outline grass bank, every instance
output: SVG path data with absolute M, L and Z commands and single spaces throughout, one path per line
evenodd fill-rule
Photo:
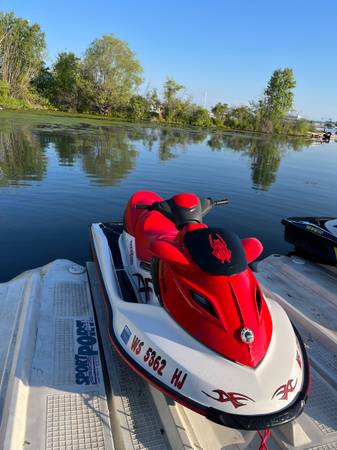
M 221 127 L 213 125 L 212 126 L 204 127 L 171 123 L 164 121 L 155 120 L 141 121 L 123 117 L 105 116 L 99 114 L 70 112 L 66 112 L 55 110 L 20 107 L 19 109 L 15 108 L 0 108 L 0 117 L 6 115 L 6 113 L 11 114 L 22 115 L 23 118 L 26 115 L 39 117 L 43 116 L 52 119 L 56 119 L 56 123 L 62 123 L 62 119 L 70 120 L 73 119 L 79 119 L 83 123 L 89 123 L 102 124 L 106 125 L 119 123 L 132 124 L 143 126 L 155 126 L 166 127 L 172 129 L 184 129 L 197 131 L 222 132 L 231 132 L 241 134 L 253 134 L 259 136 L 282 136 L 291 138 L 296 137 L 311 139 L 311 133 L 300 134 L 284 133 L 270 133 L 249 129 L 241 129 L 231 128 L 223 126 Z

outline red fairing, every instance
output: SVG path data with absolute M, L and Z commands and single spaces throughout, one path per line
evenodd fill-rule
M 139 191 L 132 195 L 128 203 L 125 211 L 124 220 L 124 224 L 126 231 L 130 234 L 134 236 L 135 234 L 135 227 L 137 223 L 139 218 L 145 215 L 148 215 L 148 212 L 145 210 L 134 209 L 136 204 L 143 204 L 150 205 L 154 202 L 164 200 L 160 196 L 153 192 L 147 191 Z
M 182 266 L 172 266 L 166 262 L 162 262 L 162 267 L 160 271 L 160 284 L 164 306 L 177 323 L 197 339 L 208 347 L 230 359 L 250 367 L 256 367 L 263 358 L 268 348 L 272 332 L 272 323 L 270 313 L 253 274 L 249 268 L 239 274 L 228 277 L 211 275 L 197 270 L 193 271 Z M 191 291 L 201 295 L 211 303 L 216 313 L 217 318 L 208 313 L 192 299 Z M 254 332 L 254 341 L 249 344 L 241 341 L 241 330 L 246 327 Z
M 161 214 L 155 211 L 149 212 L 147 210 L 135 209 L 135 204 L 151 204 L 157 201 L 162 201 L 162 198 L 158 195 L 152 192 L 145 192 L 136 192 L 130 199 L 125 212 L 124 223 L 125 228 L 128 233 L 135 237 L 136 241 L 136 253 L 138 258 L 144 261 L 150 262 L 153 254 L 149 249 L 152 242 L 162 235 L 169 236 L 174 240 L 178 232 L 176 228 L 172 222 Z
M 161 295 L 165 309 L 179 325 L 203 344 L 227 358 L 250 367 L 256 367 L 263 358 L 268 348 L 272 332 L 272 323 L 269 311 L 260 288 L 253 274 L 249 268 L 231 276 L 215 275 L 201 270 L 193 260 L 184 245 L 184 238 L 188 233 L 198 229 L 208 228 L 205 224 L 187 224 L 179 232 L 171 221 L 158 212 L 135 209 L 134 204 L 150 204 L 163 199 L 151 192 L 138 192 L 131 197 L 125 213 L 125 227 L 127 232 L 135 237 L 137 258 L 149 262 L 153 256 L 159 257 L 159 280 Z M 220 235 L 210 233 L 210 253 L 221 263 L 233 257 L 232 253 Z M 262 244 L 254 237 L 242 241 L 248 263 L 254 260 L 263 250 Z M 176 205 L 189 208 L 198 203 L 198 198 L 192 194 L 180 194 L 174 197 Z M 246 343 L 241 340 L 241 330 L 248 327 L 254 334 L 254 342 Z M 208 307 L 204 308 L 192 297 L 192 293 L 202 296 Z
M 184 208 L 191 208 L 198 205 L 199 203 L 199 198 L 195 194 L 187 193 L 183 193 L 173 196 L 172 198 L 177 206 Z
M 177 246 L 176 246 L 172 240 L 164 239 L 159 238 L 152 241 L 150 245 L 150 250 L 154 255 L 167 261 L 176 264 L 183 265 L 188 267 L 191 265 L 191 261 L 183 251 Z

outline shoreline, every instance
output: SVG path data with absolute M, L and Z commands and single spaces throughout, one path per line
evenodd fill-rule
M 301 138 L 316 142 L 317 138 L 313 137 L 315 135 L 324 135 L 320 132 L 314 132 L 310 133 L 311 137 L 307 134 L 299 134 L 271 133 L 248 129 L 237 129 L 233 128 L 212 126 L 210 127 L 202 127 L 198 126 L 177 124 L 168 122 L 155 120 L 143 121 L 139 121 L 132 119 L 115 117 L 113 116 L 104 116 L 99 114 L 70 112 L 66 112 L 55 110 L 27 108 L 18 109 L 0 108 L 0 114 L 5 113 L 26 114 L 43 115 L 55 117 L 59 117 L 90 120 L 97 121 L 126 124 L 132 124 L 146 126 L 155 126 L 164 127 L 172 129 L 178 129 L 194 131 L 206 131 L 216 133 L 216 132 L 244 134 L 253 134 L 258 136 L 273 137 L 278 137 Z

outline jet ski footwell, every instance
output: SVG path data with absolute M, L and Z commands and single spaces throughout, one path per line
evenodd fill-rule
M 170 400 L 131 371 L 111 348 L 106 327 L 106 315 L 93 262 L 87 264 L 87 273 L 79 266 L 65 260 L 57 260 L 41 268 L 26 272 L 7 283 L 0 284 L 0 448 L 5 450 L 26 448 L 59 450 L 72 448 L 85 449 L 194 449 L 256 449 L 260 443 L 256 432 L 233 430 L 216 424 Z M 308 350 L 312 365 L 311 396 L 304 413 L 294 422 L 272 430 L 268 449 L 328 450 L 337 449 L 337 338 L 336 333 L 337 277 L 323 268 L 310 263 L 296 264 L 290 258 L 272 256 L 259 263 L 257 274 L 268 295 L 280 302 L 301 332 Z

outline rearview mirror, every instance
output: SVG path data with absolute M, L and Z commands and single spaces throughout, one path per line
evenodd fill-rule
M 258 239 L 254 238 L 246 238 L 241 240 L 246 256 L 247 262 L 249 264 L 255 260 L 262 254 L 263 250 L 263 246 L 261 242 Z

